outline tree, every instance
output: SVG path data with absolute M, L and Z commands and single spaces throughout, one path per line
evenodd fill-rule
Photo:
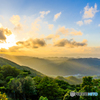
M 12 77 L 13 79 L 13 76 L 7 76 L 5 80 L 7 81 L 5 82 L 9 82 Z
M 43 78 L 37 76 L 33 78 L 35 82 L 35 85 L 38 85 L 42 79 Z
M 19 93 L 23 95 L 24 100 L 26 100 L 26 96 L 29 97 L 32 95 L 36 95 L 36 91 L 35 84 L 34 80 L 30 77 L 29 76 L 25 78 L 17 78 L 19 79 L 15 78 L 12 78 L 8 83 L 8 89 L 13 91 L 14 95 L 14 99 L 16 95 L 16 93 Z
M 41 95 L 48 98 L 50 100 L 56 100 L 57 98 L 61 99 L 62 91 L 60 91 L 60 89 L 57 83 L 54 82 L 53 79 L 52 79 L 48 77 L 44 77 L 37 86 L 37 88 L 39 96 L 40 98 Z
M 72 92 L 73 91 L 69 89 L 67 89 L 67 93 L 64 95 L 63 100 L 79 100 L 79 96 L 76 96 L 72 97 L 70 96 L 70 92 Z M 73 92 L 76 92 L 75 89 Z
M 53 80 L 57 83 L 58 83 L 59 87 L 65 90 L 66 89 L 69 87 L 69 84 L 66 82 L 62 80 L 57 79 Z
M 18 69 L 14 67 L 13 67 L 10 65 L 3 65 L 3 67 L 1 67 L 2 73 L 2 74 L 4 77 L 5 79 L 7 76 L 11 76 L 16 77 L 18 75 L 20 75 L 18 74 L 22 71 Z
M 78 92 L 96 92 L 97 89 L 93 86 L 93 82 L 92 77 L 88 76 L 90 77 L 83 77 L 83 83 L 81 85 L 81 90 Z M 80 96 L 80 100 L 97 100 L 97 97 L 93 96 Z
M 84 76 L 86 77 L 83 77 L 83 81 L 81 85 L 81 87 L 84 87 L 86 85 L 93 86 L 93 84 L 92 77 L 88 76 L 89 77 Z
M 42 96 L 38 99 L 41 100 L 48 100 L 47 97 L 44 97 Z

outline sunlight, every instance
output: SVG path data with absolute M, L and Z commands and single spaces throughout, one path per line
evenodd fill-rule
M 0 46 L 0 50 L 2 48 L 9 49 L 9 47 L 11 47 L 15 45 L 15 43 L 1 43 Z
M 2 43 L 0 43 L 0 48 L 10 49 L 8 48 L 11 47 L 15 45 L 16 44 L 15 41 L 15 36 L 16 35 L 12 34 L 9 36 L 6 35 L 6 42 Z
M 6 36 L 7 39 L 6 40 L 7 43 L 15 42 L 15 35 L 13 34 L 9 35 L 11 36 Z
M 0 22 L 0 27 L 1 29 L 2 25 Z

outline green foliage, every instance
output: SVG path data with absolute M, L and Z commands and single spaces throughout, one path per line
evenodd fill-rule
M 79 96 L 70 97 L 72 96 L 70 96 L 70 92 L 73 92 L 69 89 L 68 89 L 66 94 L 64 96 L 63 100 L 79 100 Z M 77 91 L 72 91 L 75 92 Z
M 6 82 L 2 80 L 0 80 L 0 86 L 4 86 Z
M 24 68 L 23 72 L 28 72 L 26 73 L 31 74 L 30 70 L 25 70 Z
M 6 89 L 3 85 L 1 88 L 0 86 L 0 91 L 6 90 Z
M 38 99 L 41 100 L 48 100 L 47 97 L 44 97 L 42 96 Z
M 97 90 L 93 85 L 93 81 L 92 77 L 83 77 L 83 83 L 81 85 L 81 90 L 78 92 L 96 92 Z M 98 100 L 97 97 L 93 96 L 80 96 L 80 100 Z
M 20 74 L 18 73 L 22 72 L 20 70 L 16 68 L 11 66 L 12 65 L 3 65 L 2 69 L 1 67 L 2 73 L 2 74 L 4 77 L 5 79 L 7 76 L 11 76 L 16 77 L 18 75 Z
M 42 79 L 43 78 L 37 76 L 33 78 L 35 82 L 35 85 L 38 85 Z
M 62 80 L 55 79 L 54 81 L 57 83 L 58 83 L 59 87 L 65 90 L 66 89 L 69 87 L 69 84 L 66 82 Z
M 0 73 L 0 80 L 3 80 L 4 79 L 4 77 L 2 73 Z M 0 71 L 1 72 L 1 71 Z
M 8 100 L 7 96 L 6 96 L 4 92 L 2 95 L 0 91 L 0 100 Z
M 47 77 L 37 77 L 39 76 L 33 77 L 28 76 L 32 73 L 28 68 L 24 70 L 23 69 L 21 70 L 18 69 L 9 65 L 5 65 L 1 67 L 0 68 L 0 91 L 2 91 L 2 93 L 6 93 L 8 97 L 12 98 L 12 100 L 33 100 L 34 97 L 34 100 L 100 100 L 100 84 L 100 79 L 97 79 L 93 80 L 92 77 L 83 77 L 83 83 L 79 85 L 71 85 L 67 82 L 65 82 L 67 79 L 65 81 L 61 79 L 63 78 L 61 77 L 58 78 L 60 79 L 55 79 L 45 76 Z M 80 92 L 97 92 L 99 95 L 99 96 L 95 97 L 80 96 L 71 97 L 70 94 L 71 91 Z M 6 95 L 4 94 L 0 94 L 0 96 L 2 95 Z M 72 77 L 70 77 L 74 79 L 76 78 Z M 7 100 L 5 99 L 0 99 L 3 100 Z
M 12 77 L 13 79 L 13 76 L 7 76 L 5 80 L 7 82 L 9 82 Z
M 28 72 L 22 72 L 16 77 L 19 78 L 20 78 L 28 76 Z
M 23 98 L 26 98 L 26 96 L 36 95 L 36 89 L 34 80 L 30 77 L 29 76 L 25 78 L 17 78 L 19 79 L 15 78 L 12 78 L 8 83 L 8 87 L 6 87 L 10 90 L 13 90 L 11 91 L 15 94 L 14 95 L 18 93 L 23 94 Z
M 88 76 L 90 77 L 83 77 L 83 83 L 80 85 L 83 87 L 86 85 L 92 86 L 93 84 L 92 77 Z
M 60 97 L 61 97 L 61 93 L 62 94 L 57 83 L 54 82 L 53 79 L 52 79 L 48 77 L 44 77 L 37 86 L 37 88 L 39 96 L 41 96 L 41 95 L 48 98 L 50 100 L 55 100 Z
M 23 93 L 27 94 L 28 95 L 33 95 L 34 94 L 35 96 L 36 92 L 35 82 L 31 77 L 27 76 L 29 77 L 24 78 L 23 82 L 24 81 L 22 84 L 23 85 L 22 89 Z M 23 79 L 19 80 L 22 81 L 22 80 Z

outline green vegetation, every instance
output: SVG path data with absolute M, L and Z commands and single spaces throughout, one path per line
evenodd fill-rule
M 37 100 L 99 100 L 100 98 L 100 79 L 94 79 L 91 77 L 83 77 L 83 81 L 82 84 L 76 85 L 72 85 L 67 82 L 66 81 L 55 78 L 56 79 L 45 76 L 44 77 L 34 76 L 30 76 L 30 71 L 25 69 L 21 70 L 16 68 L 17 67 L 13 67 L 10 65 L 4 65 L 0 67 L 0 100 L 34 100 L 32 99 Z M 70 94 L 71 91 L 78 92 L 98 92 L 98 96 L 77 96 L 71 97 Z
M 4 59 L 0 61 L 2 64 L 1 63 L 0 70 L 0 100 L 100 100 L 100 79 L 93 79 L 93 78 L 89 76 L 87 77 L 82 77 L 84 78 L 80 81 L 74 77 L 73 76 L 67 77 L 69 78 L 64 78 L 60 76 L 59 76 L 55 78 L 48 77 L 34 70 L 31 70 L 30 68 L 22 66 L 20 66 L 12 62 L 10 64 L 12 65 L 8 65 L 9 63 L 9 61 L 7 59 L 6 65 L 1 65 L 4 64 L 5 64 Z M 98 96 L 76 96 L 72 97 L 70 96 L 70 92 L 73 92 L 71 91 L 78 92 L 97 92 L 98 94 Z M 75 82 L 76 82 L 76 80 L 78 81 L 77 84 L 69 84 Z M 69 80 L 72 79 L 73 79 L 73 81 Z M 12 66 L 13 65 L 15 66 Z

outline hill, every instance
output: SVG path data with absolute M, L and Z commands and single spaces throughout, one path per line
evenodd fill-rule
M 25 56 L 16 56 L 4 55 L 6 56 L 2 56 L 22 66 L 27 66 L 40 72 L 46 75 L 62 76 L 71 75 L 81 74 L 86 75 L 96 75 L 100 73 L 100 59 L 96 58 L 76 58 L 78 59 L 74 58 L 61 57 L 57 58 L 59 57 L 42 58 L 31 57 Z
M 21 66 L 7 59 L 0 57 L 0 66 L 6 65 L 10 65 L 15 67 L 21 70 L 25 69 L 26 70 L 30 71 L 31 72 L 31 76 L 37 76 L 41 77 L 45 76 L 41 73 L 37 71 L 26 66 Z
M 54 79 L 56 79 L 63 80 L 69 83 L 70 84 L 75 84 L 73 85 L 80 84 L 82 83 L 82 78 L 79 79 L 73 76 L 66 77 L 58 76 Z

